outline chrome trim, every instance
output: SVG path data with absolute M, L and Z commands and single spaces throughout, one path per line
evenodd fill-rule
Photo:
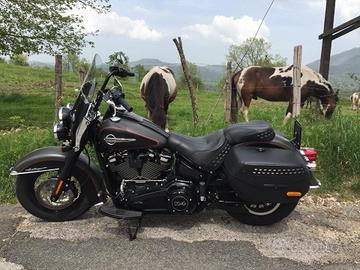
M 53 128 L 54 138 L 57 140 L 59 140 L 57 133 L 58 125 L 58 123 L 56 123 Z
M 58 112 L 58 118 L 61 122 L 63 119 L 63 108 L 65 107 L 60 107 L 59 111 Z
M 321 186 L 321 182 L 317 179 L 315 177 L 316 182 L 317 180 L 317 185 L 314 185 L 310 186 L 310 189 L 319 189 Z
M 35 170 L 26 171 L 22 172 L 18 172 L 14 170 L 13 169 L 10 173 L 10 176 L 24 175 L 29 174 L 39 173 L 55 171 L 59 171 L 59 168 L 46 169 L 38 168 L 34 168 Z
M 112 145 L 111 146 L 116 144 L 117 143 L 121 143 L 134 142 L 137 140 L 134 138 L 120 138 L 114 137 L 116 136 L 112 134 L 108 134 L 105 138 L 104 140 L 108 145 Z
M 80 149 L 80 145 L 82 137 L 87 128 L 87 127 L 90 123 L 92 119 L 90 119 L 88 118 L 91 107 L 92 109 L 92 104 L 90 104 L 86 113 L 78 127 L 75 134 L 75 144 L 74 148 L 75 152 L 79 151 Z

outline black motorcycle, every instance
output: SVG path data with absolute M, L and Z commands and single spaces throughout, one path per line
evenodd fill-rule
M 48 147 L 35 150 L 19 160 L 13 168 L 11 174 L 17 176 L 16 185 L 17 198 L 23 207 L 32 214 L 47 221 L 63 221 L 75 219 L 94 205 L 111 197 L 112 205 L 105 204 L 98 210 L 102 214 L 116 218 L 138 220 L 146 213 L 192 214 L 208 207 L 224 208 L 229 214 L 243 223 L 255 225 L 268 225 L 280 221 L 292 212 L 301 198 L 312 188 L 318 188 L 320 184 L 311 173 L 316 167 L 316 152 L 312 149 L 300 149 L 301 133 L 301 126 L 295 122 L 295 138 L 291 141 L 272 129 L 270 125 L 262 121 L 255 121 L 233 125 L 201 137 L 192 137 L 173 132 L 168 133 L 146 119 L 133 113 L 130 105 L 126 102 L 121 83 L 116 77 L 124 78 L 135 74 L 117 66 L 112 66 L 107 76 L 97 65 L 99 57 L 95 56 L 91 66 L 74 105 L 68 105 L 59 110 L 59 122 L 54 127 L 55 137 L 64 142 L 60 147 Z M 98 162 L 91 161 L 86 146 L 91 145 Z M 103 100 L 108 104 L 106 112 L 101 117 L 100 106 Z M 101 87 L 97 87 L 97 76 L 104 76 L 104 81 Z M 114 86 L 108 90 L 107 83 L 114 77 Z

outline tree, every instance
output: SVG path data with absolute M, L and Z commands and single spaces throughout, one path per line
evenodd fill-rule
M 231 45 L 227 56 L 227 60 L 233 62 L 233 69 L 242 68 L 253 65 L 264 66 L 282 66 L 286 65 L 286 58 L 284 58 L 279 55 L 274 55 L 270 54 L 271 44 L 262 38 L 247 38 L 242 44 L 238 45 Z
M 26 66 L 30 65 L 28 63 L 28 56 L 25 54 L 14 54 L 16 55 L 11 55 L 10 58 L 10 63 L 17 65 Z
M 79 67 L 80 59 L 78 55 L 74 53 L 68 53 L 63 56 L 63 70 L 67 71 L 71 71 L 73 72 L 77 71 Z
M 143 65 L 139 64 L 134 67 L 135 72 L 137 75 L 138 80 L 140 83 L 143 77 L 144 77 L 147 72 L 147 71 L 144 67 Z
M 44 0 L 40 1 L 6 0 L 0 0 L 0 12 L 1 16 L 0 23 L 0 54 L 5 55 L 23 54 L 21 53 L 33 54 L 44 53 L 53 55 L 57 53 L 67 53 L 65 52 L 78 53 L 87 44 L 94 44 L 90 41 L 85 41 L 86 33 L 83 24 L 83 16 L 74 14 L 73 8 L 80 9 L 91 8 L 99 12 L 105 12 L 109 10 L 108 0 Z
M 203 88 L 203 83 L 200 76 L 197 65 L 193 63 L 188 63 L 189 67 L 189 71 L 193 84 L 196 89 L 200 89 Z M 180 84 L 182 87 L 186 86 L 186 82 L 185 78 L 184 73 L 181 73 L 179 78 Z
M 114 52 L 114 53 L 108 56 L 108 61 L 106 63 L 110 65 L 118 65 L 124 68 L 128 68 L 129 58 L 123 51 L 117 51 L 119 52 Z M 120 64 L 119 60 L 120 58 L 123 62 L 123 64 Z

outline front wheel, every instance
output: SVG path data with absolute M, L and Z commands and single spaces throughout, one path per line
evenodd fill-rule
M 74 219 L 86 212 L 92 205 L 87 192 L 87 177 L 82 172 L 82 171 L 75 167 L 72 171 L 71 176 L 66 183 L 64 190 L 56 202 L 52 202 L 50 198 L 53 191 L 56 187 L 58 182 L 57 172 L 47 172 L 39 174 L 18 175 L 16 182 L 16 194 L 19 202 L 27 211 L 35 216 L 48 221 L 65 221 Z M 46 164 L 50 167 L 56 164 Z
M 248 203 L 244 202 L 242 205 L 245 211 L 228 210 L 228 213 L 233 217 L 239 221 L 246 224 L 253 225 L 270 225 L 280 221 L 286 217 L 296 208 L 297 202 L 293 203 L 288 203 L 284 204 L 280 203 Z

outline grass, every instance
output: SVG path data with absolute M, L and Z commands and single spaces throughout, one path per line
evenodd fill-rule
M 22 67 L 0 63 L 0 202 L 14 202 L 14 179 L 8 176 L 10 167 L 24 154 L 39 147 L 56 144 L 51 133 L 54 115 L 54 105 L 53 87 L 48 83 L 53 79 L 54 75 L 51 69 Z M 351 110 L 350 103 L 347 99 L 341 99 L 334 115 L 330 121 L 325 119 L 314 110 L 306 109 L 302 110 L 300 121 L 303 127 L 303 145 L 314 147 L 318 150 L 319 154 L 318 164 L 319 168 L 318 176 L 321 180 L 323 185 L 320 192 L 337 192 L 346 197 L 353 196 L 360 196 L 360 145 L 359 141 L 360 127 L 360 114 Z M 223 96 L 217 92 L 201 91 L 197 93 L 201 124 L 197 129 L 193 128 L 191 104 L 188 91 L 181 88 L 174 102 L 170 105 L 169 116 L 169 125 L 171 130 L 194 136 L 202 135 L 221 128 L 227 125 L 223 120 Z M 272 103 L 261 100 L 256 100 L 251 105 L 249 115 L 250 119 L 261 119 L 269 122 L 278 130 L 291 137 L 292 131 L 292 124 L 283 125 L 282 123 L 287 104 L 281 103 Z M 139 95 L 139 83 L 132 81 L 125 81 L 123 84 L 128 102 L 133 106 L 136 113 L 145 116 L 144 104 Z M 73 90 L 78 87 L 78 77 L 71 73 L 64 73 L 65 86 L 63 103 L 73 102 L 78 93 Z M 241 116 L 238 121 L 242 121 Z

